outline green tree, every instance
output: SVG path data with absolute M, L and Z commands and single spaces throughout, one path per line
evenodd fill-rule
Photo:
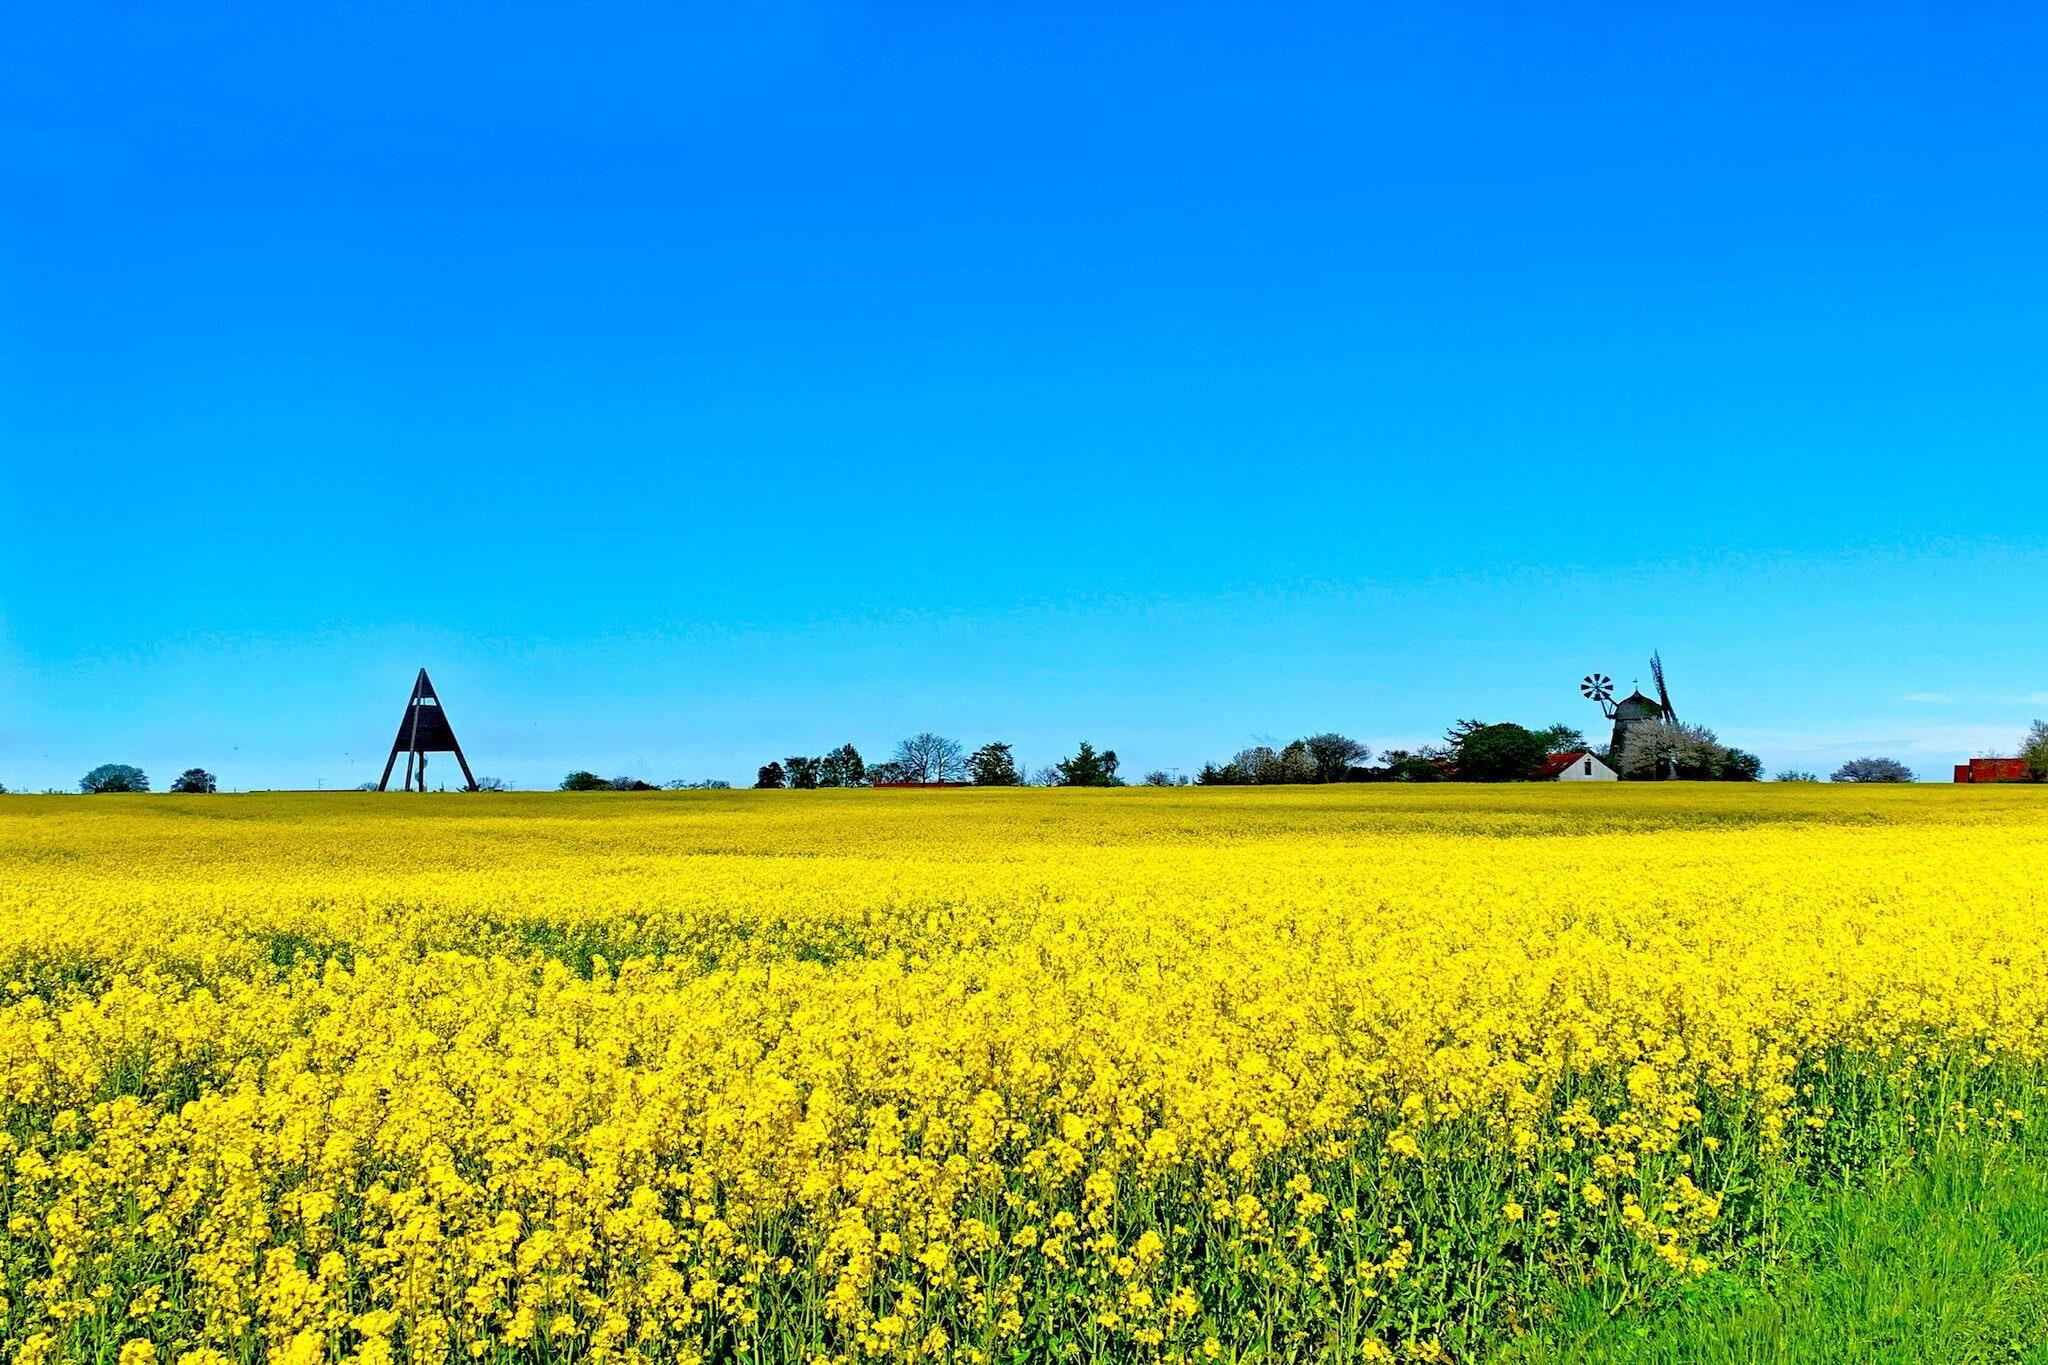
M 847 743 L 823 756 L 820 762 L 819 782 L 821 786 L 836 787 L 855 787 L 866 785 L 870 779 L 867 766 L 855 746 Z
M 217 790 L 217 783 L 214 775 L 202 768 L 193 768 L 184 771 L 179 777 L 175 779 L 169 790 L 176 794 L 214 794 Z
M 1587 751 L 1588 745 L 1583 732 L 1569 724 L 1557 723 L 1534 732 L 1542 739 L 1546 747 L 1546 754 Z
M 1486 782 L 1520 781 L 1530 779 L 1550 751 L 1541 735 L 1517 724 L 1502 723 L 1481 726 L 1465 733 L 1457 748 L 1455 775 L 1458 780 Z
M 2020 757 L 2024 759 L 2033 778 L 2038 781 L 2048 781 L 2048 721 L 2036 719 L 2033 723 L 2020 751 Z
M 1464 719 L 1456 722 L 1445 734 L 1442 741 L 1443 747 L 1451 753 L 1455 753 L 1470 734 L 1487 727 L 1487 723 L 1477 719 Z
M 1397 748 L 1381 752 L 1378 761 L 1386 781 L 1431 782 L 1445 780 L 1445 755 L 1433 746 L 1426 746 L 1421 751 L 1411 751 Z
M 1760 758 L 1756 754 L 1730 747 L 1725 750 L 1718 780 L 1729 781 L 1757 781 L 1761 779 L 1763 766 Z
M 577 770 L 567 775 L 560 784 L 558 790 L 566 792 L 583 792 L 611 790 L 611 782 L 588 770 Z
M 1101 787 L 1125 785 L 1116 775 L 1119 760 L 1113 749 L 1098 753 L 1088 741 L 1082 741 L 1078 746 L 1076 754 L 1056 764 L 1061 786 Z
M 967 769 L 970 781 L 977 785 L 990 786 L 1016 786 L 1021 784 L 1021 778 L 1016 767 L 1010 744 L 1001 742 L 990 742 L 977 749 L 967 760 Z
M 118 793 L 146 793 L 150 790 L 148 777 L 139 768 L 123 764 L 103 764 L 90 771 L 79 783 L 80 792 L 87 794 Z
M 793 756 L 783 760 L 791 789 L 816 789 L 820 784 L 821 758 Z
M 782 789 L 786 784 L 786 775 L 784 769 L 780 763 L 772 761 L 757 770 L 757 780 L 754 785 L 756 789 Z

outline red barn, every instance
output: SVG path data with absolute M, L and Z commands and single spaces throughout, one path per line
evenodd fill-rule
M 1954 783 L 2016 782 L 2033 780 L 2026 760 L 2019 758 L 1992 758 L 1980 757 L 1971 759 L 1968 763 L 1954 765 Z

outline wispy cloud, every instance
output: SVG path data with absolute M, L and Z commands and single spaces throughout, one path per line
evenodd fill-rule
M 2015 706 L 2048 704 L 2048 691 L 2034 691 L 2026 693 L 1991 692 L 1963 692 L 1931 691 L 1911 691 L 1899 695 L 1898 701 L 1919 705 L 2011 707 Z

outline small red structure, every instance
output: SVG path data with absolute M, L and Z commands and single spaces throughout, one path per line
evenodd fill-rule
M 2019 758 L 1994 758 L 1980 757 L 1954 766 L 1954 783 L 2018 782 L 2033 780 L 2026 760 Z

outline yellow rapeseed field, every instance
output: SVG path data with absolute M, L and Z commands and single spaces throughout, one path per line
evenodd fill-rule
M 646 1360 L 1467 1359 L 1536 1318 L 1558 1285 L 1628 1294 L 1685 1278 L 1765 1235 L 1784 1180 L 1904 1151 L 1939 1126 L 1998 1135 L 2026 1122 L 2048 1039 L 2048 792 L 1672 786 L 1581 787 L 37 798 L 0 798 L 0 1161 L 6 1172 L 0 1315 L 8 1361 Z

